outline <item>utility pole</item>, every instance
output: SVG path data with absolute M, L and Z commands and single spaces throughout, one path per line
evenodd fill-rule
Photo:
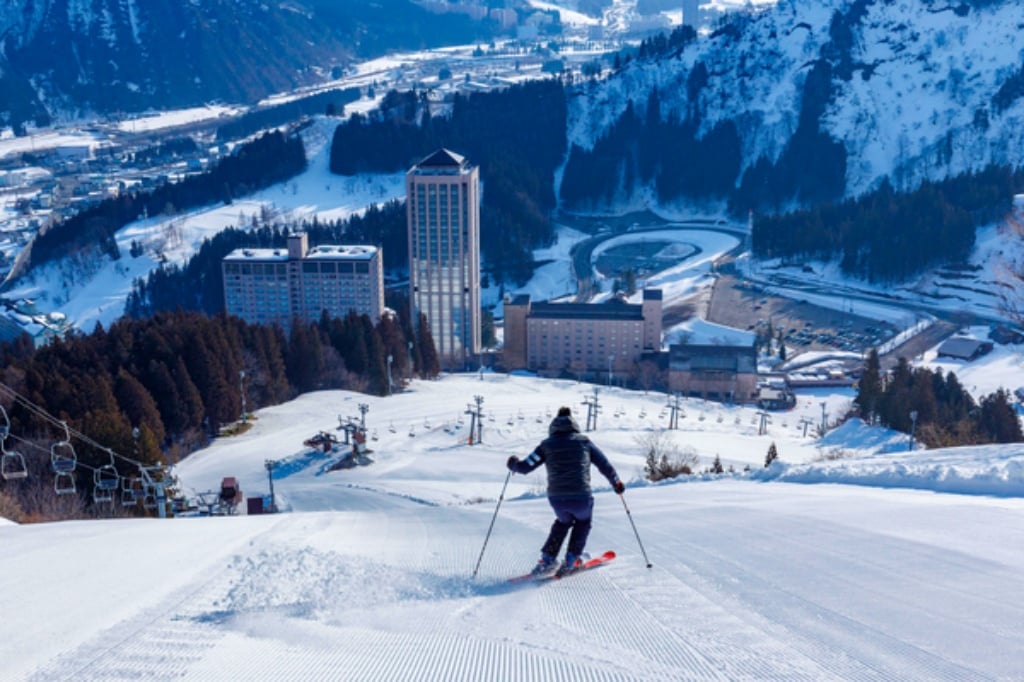
M 827 403 L 824 401 L 820 403 L 822 410 L 821 435 L 824 435 L 826 431 L 827 425 L 827 412 L 826 414 Z
M 767 425 L 770 421 L 771 418 L 770 413 L 765 410 L 760 410 L 755 413 L 760 417 L 758 435 L 764 435 L 767 431 Z
M 357 405 L 361 415 L 361 420 L 360 424 L 362 429 L 365 431 L 365 416 L 369 409 L 369 405 L 365 403 L 361 403 Z

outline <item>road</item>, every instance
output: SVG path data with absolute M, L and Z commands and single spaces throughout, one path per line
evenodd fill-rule
M 608 240 L 627 234 L 669 232 L 677 232 L 681 230 L 694 230 L 719 232 L 738 237 L 741 243 L 731 252 L 722 256 L 735 255 L 742 252 L 744 242 L 748 234 L 745 226 L 724 223 L 708 220 L 698 220 L 675 222 L 664 221 L 646 212 L 618 218 L 604 218 L 587 221 L 591 230 L 597 225 L 614 225 L 624 230 L 603 232 L 580 242 L 574 246 L 571 252 L 572 265 L 577 281 L 577 293 L 576 302 L 588 302 L 592 297 L 592 288 L 588 283 L 593 280 L 593 253 L 596 247 Z M 576 219 L 571 226 L 579 230 L 581 219 Z

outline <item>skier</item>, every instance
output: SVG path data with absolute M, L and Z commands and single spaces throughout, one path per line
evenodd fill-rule
M 598 447 L 582 434 L 568 407 L 561 407 L 549 427 L 549 436 L 523 461 L 512 455 L 507 461 L 508 470 L 525 475 L 545 463 L 548 477 L 548 498 L 556 517 L 533 574 L 542 575 L 555 568 L 557 557 L 567 534 L 572 530 L 564 563 L 557 570 L 558 575 L 564 575 L 578 569 L 582 564 L 581 558 L 591 526 L 593 501 L 590 485 L 590 465 L 594 464 L 610 483 L 616 493 L 621 495 L 625 488 L 612 465 Z

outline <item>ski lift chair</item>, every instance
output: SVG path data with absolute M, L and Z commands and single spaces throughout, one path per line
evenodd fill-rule
M 65 429 L 65 440 L 56 442 L 51 445 L 51 466 L 55 474 L 63 474 L 70 475 L 75 469 L 77 465 L 77 456 L 73 447 L 70 442 L 70 434 L 66 423 L 61 422 Z
M 120 476 L 114 463 L 114 453 L 108 449 L 107 451 L 110 457 L 110 463 L 101 466 L 94 470 L 94 500 L 97 502 L 112 502 L 115 494 L 120 484 Z
M 74 475 L 69 472 L 56 472 L 54 479 L 54 487 L 56 495 L 75 494 L 77 490 Z
M 5 480 L 13 480 L 26 478 L 28 474 L 26 463 L 24 457 L 20 452 L 14 451 L 6 451 L 5 442 L 10 430 L 10 422 L 5 409 L 0 405 L 0 413 L 3 421 L 0 425 L 0 457 L 0 476 Z
M 0 475 L 5 480 L 25 479 L 28 475 L 26 463 L 22 454 L 16 451 L 8 451 L 4 449 L 0 458 Z M 0 443 L 1 448 L 3 443 Z
M 139 483 L 139 479 L 134 477 L 125 480 L 122 486 L 120 498 L 122 506 L 133 506 L 137 504 L 140 498 L 137 494 L 137 490 L 141 490 Z

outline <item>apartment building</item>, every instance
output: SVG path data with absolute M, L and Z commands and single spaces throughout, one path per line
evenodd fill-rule
M 445 368 L 464 369 L 476 363 L 481 344 L 479 219 L 479 169 L 460 155 L 445 149 L 440 149 L 413 166 L 406 174 L 411 306 L 414 321 L 422 313 L 426 318 L 438 355 Z
M 544 376 L 557 376 L 563 373 L 595 376 L 628 375 L 644 353 L 658 352 L 661 346 L 662 320 L 662 291 L 655 288 L 643 291 L 642 304 L 631 304 L 620 298 L 614 298 L 599 304 L 532 302 L 529 295 L 519 295 L 506 301 L 504 307 L 504 363 L 507 370 L 526 369 Z
M 240 317 L 251 323 L 278 324 L 287 330 L 295 318 L 306 322 L 318 320 L 324 310 L 332 317 L 344 317 L 351 311 L 367 315 L 376 323 L 384 308 L 384 293 L 382 255 L 378 247 L 363 245 L 324 245 L 310 248 L 305 232 L 289 235 L 286 249 L 235 249 L 222 260 L 226 312 Z

